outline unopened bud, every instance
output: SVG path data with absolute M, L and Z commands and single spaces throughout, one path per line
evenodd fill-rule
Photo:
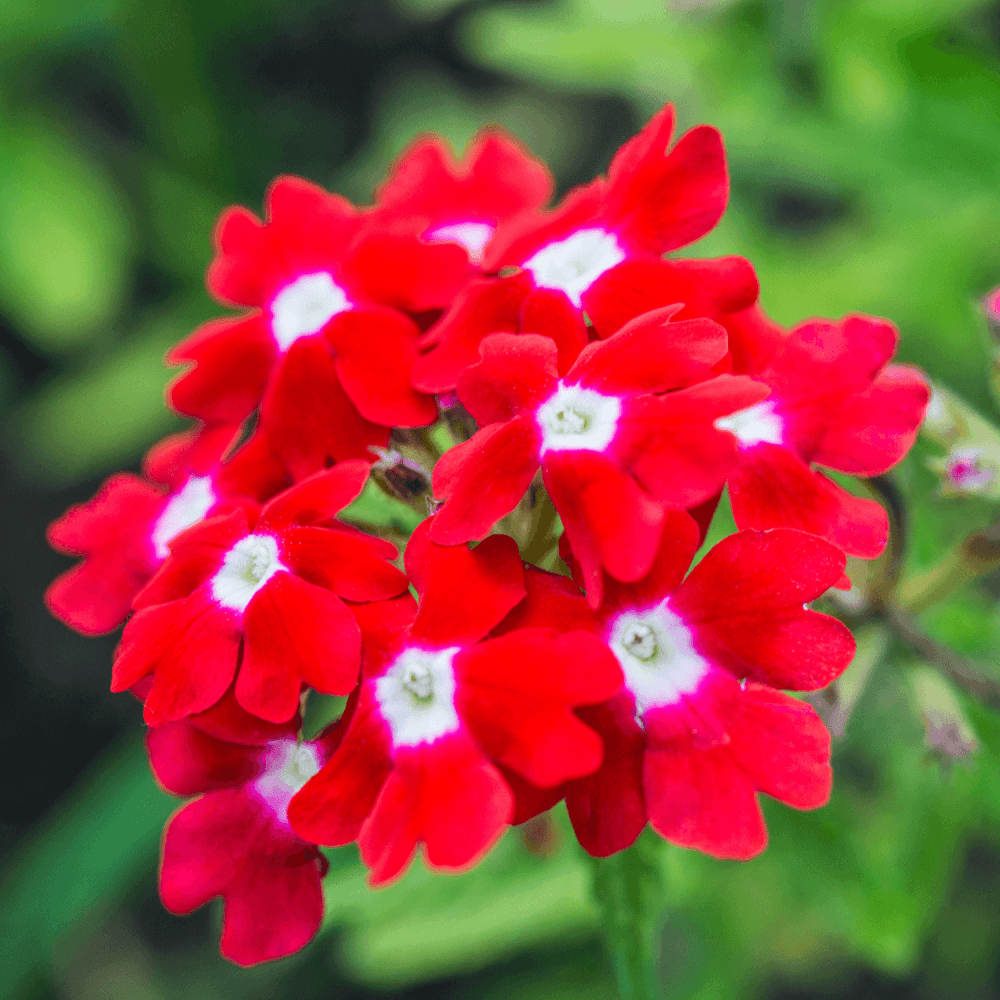
M 950 684 L 931 666 L 918 666 L 910 670 L 910 680 L 916 703 L 925 726 L 929 747 L 945 760 L 954 760 L 966 757 L 977 749 L 978 745 L 974 732 Z
M 391 494 L 403 501 L 408 502 L 425 493 L 430 487 L 430 474 L 420 463 L 393 449 L 384 449 L 372 446 L 371 450 L 378 455 L 378 459 L 372 466 L 373 471 Z

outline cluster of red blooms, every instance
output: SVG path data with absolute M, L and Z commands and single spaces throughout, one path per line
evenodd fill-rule
M 84 559 L 53 583 L 46 597 L 54 614 L 86 635 L 124 627 L 111 684 L 144 700 L 151 768 L 169 791 L 193 798 L 169 820 L 162 845 L 161 896 L 178 914 L 224 896 L 223 954 L 245 965 L 302 948 L 322 921 L 323 845 L 357 844 L 374 886 L 399 877 L 421 844 L 432 869 L 465 869 L 507 829 L 564 799 L 581 845 L 599 857 L 627 848 L 648 823 L 670 842 L 728 858 L 750 858 L 766 845 L 759 792 L 803 810 L 824 804 L 831 788 L 830 737 L 809 704 L 783 693 L 827 686 L 852 660 L 854 641 L 842 623 L 807 606 L 831 587 L 846 587 L 845 554 L 873 559 L 887 543 L 887 518 L 878 504 L 845 491 L 814 466 L 862 477 L 884 473 L 910 448 L 929 396 L 918 371 L 889 363 L 899 338 L 889 322 L 859 315 L 782 330 L 757 307 L 758 282 L 747 260 L 665 257 L 707 233 L 723 215 L 729 188 L 720 134 L 699 126 L 671 145 L 673 114 L 668 106 L 615 155 L 607 175 L 570 192 L 552 209 L 548 170 L 499 132 L 483 132 L 459 163 L 435 137 L 418 140 L 397 162 L 371 208 L 360 208 L 299 178 L 279 178 L 268 191 L 263 220 L 241 207 L 222 213 L 206 283 L 213 296 L 239 313 L 206 323 L 168 355 L 187 367 L 168 390 L 171 407 L 199 423 L 151 450 L 141 476 L 118 474 L 51 526 L 52 545 Z M 432 510 L 407 542 L 404 574 L 396 546 L 337 517 L 407 440 L 437 458 L 423 498 L 419 463 L 407 458 L 412 499 Z M 314 740 L 301 738 L 302 706 L 309 690 L 348 697 L 343 717 Z M 689 570 L 725 486 L 739 528 Z M 526 563 L 521 554 L 557 537 L 553 509 L 562 523 L 560 575 Z

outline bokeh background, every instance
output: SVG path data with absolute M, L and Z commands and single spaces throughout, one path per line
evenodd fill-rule
M 202 286 L 214 216 L 233 201 L 257 207 L 271 177 L 292 171 L 365 202 L 390 161 L 416 132 L 436 129 L 461 148 L 483 122 L 501 122 L 550 163 L 562 190 L 603 170 L 613 150 L 666 100 L 675 101 L 683 128 L 705 121 L 723 129 L 734 188 L 726 220 L 695 249 L 699 255 L 742 253 L 757 265 L 765 307 L 782 322 L 859 310 L 891 317 L 904 331 L 902 353 L 995 420 L 989 389 L 990 347 L 978 300 L 1000 280 L 1000 2 L 977 0 L 62 0 L 5 0 L 0 6 L 0 997 L 6 1000 L 373 997 L 582 1000 L 615 997 L 588 888 L 590 872 L 558 815 L 551 830 L 514 831 L 482 866 L 464 877 L 432 877 L 418 866 L 396 887 L 370 893 L 352 849 L 332 853 L 328 923 L 318 941 L 293 960 L 242 972 L 217 957 L 218 910 L 174 919 L 156 901 L 155 864 L 160 826 L 176 803 L 155 787 L 145 768 L 138 705 L 107 690 L 114 637 L 87 641 L 47 617 L 40 597 L 47 582 L 70 563 L 44 546 L 45 524 L 177 425 L 162 406 L 164 349 L 217 310 Z M 772 847 L 750 864 L 723 863 L 667 847 L 658 856 L 665 880 L 660 965 L 666 998 L 986 998 L 1000 995 L 1000 717 L 958 696 L 978 750 L 957 762 L 931 750 L 920 716 L 921 674 L 907 650 L 876 632 L 861 636 L 866 679 L 835 752 L 836 788 L 831 805 L 813 815 L 767 807 Z M 924 444 L 893 475 L 908 504 L 910 569 L 930 564 L 969 530 L 996 518 L 989 503 L 938 499 Z M 998 663 L 1000 579 L 987 575 L 924 615 L 926 629 L 958 650 Z

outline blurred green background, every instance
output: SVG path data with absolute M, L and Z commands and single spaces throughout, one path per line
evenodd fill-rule
M 106 692 L 114 637 L 86 641 L 49 619 L 40 601 L 44 585 L 69 562 L 44 548 L 44 525 L 116 468 L 136 468 L 143 449 L 175 425 L 162 406 L 164 349 L 217 311 L 202 288 L 213 217 L 232 201 L 258 206 L 267 180 L 281 171 L 301 174 L 365 202 L 392 158 L 417 131 L 435 129 L 461 147 L 483 122 L 500 121 L 550 162 L 562 190 L 603 170 L 613 150 L 666 100 L 675 101 L 683 128 L 705 120 L 723 129 L 734 183 L 730 212 L 697 254 L 743 253 L 758 267 L 764 306 L 782 322 L 859 310 L 892 317 L 904 332 L 902 354 L 996 419 L 988 388 L 989 347 L 978 299 L 1000 280 L 1000 2 L 979 0 L 295 0 L 8 0 L 0 6 L 0 557 L 0 997 L 92 1000 L 195 998 L 611 998 L 616 994 L 600 946 L 587 866 L 558 815 L 553 830 L 513 831 L 481 868 L 461 878 L 431 877 L 418 866 L 395 888 L 369 893 L 353 851 L 331 852 L 328 925 L 316 943 L 295 959 L 244 973 L 217 958 L 218 910 L 179 920 L 164 913 L 155 896 L 155 861 L 160 825 L 175 805 L 146 774 L 137 705 Z M 902 646 L 876 629 L 864 633 L 852 683 L 858 701 L 835 751 L 836 789 L 830 806 L 811 815 L 767 807 L 772 845 L 762 857 L 741 866 L 665 847 L 655 855 L 665 882 L 660 965 L 666 998 L 984 998 L 1000 996 L 1000 717 L 929 681 Z M 966 531 L 996 518 L 989 503 L 937 499 L 923 444 L 894 475 L 909 504 L 911 570 L 931 563 Z M 989 575 L 923 615 L 926 628 L 942 641 L 996 665 L 1000 657 L 1000 580 Z M 920 713 L 930 699 L 964 714 L 979 750 L 955 764 L 930 750 Z

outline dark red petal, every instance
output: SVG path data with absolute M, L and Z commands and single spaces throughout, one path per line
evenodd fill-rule
M 380 716 L 369 686 L 363 684 L 356 708 L 340 745 L 320 771 L 292 798 L 288 809 L 289 821 L 297 834 L 310 842 L 335 846 L 349 843 L 356 839 L 392 769 L 391 742 L 388 727 Z
M 183 720 L 146 730 L 146 743 L 151 769 L 161 785 L 175 795 L 188 796 L 218 789 L 243 785 L 258 773 L 260 748 L 234 744 L 214 738 L 187 720 Z
M 297 736 L 301 727 L 301 718 L 297 715 L 285 723 L 277 724 L 268 722 L 245 711 L 236 700 L 233 684 L 223 697 L 207 710 L 187 717 L 183 722 L 197 728 L 209 736 L 221 741 L 255 747 L 260 747 L 272 740 Z
M 245 317 L 212 320 L 200 327 L 190 336 L 168 352 L 166 360 L 170 365 L 193 361 L 196 367 L 183 373 L 167 388 L 169 403 L 178 411 L 210 422 L 239 424 L 259 404 L 269 377 L 278 357 L 276 344 L 265 319 L 258 311 Z
M 748 683 L 745 691 L 735 704 L 727 726 L 731 741 L 731 752 L 740 767 L 754 782 L 758 790 L 798 809 L 813 809 L 827 804 L 832 786 L 832 771 L 830 767 L 831 736 L 811 705 L 772 690 Z
M 519 825 L 549 809 L 565 796 L 565 784 L 551 788 L 541 789 L 529 783 L 515 772 L 500 765 L 498 769 L 509 787 L 514 797 L 514 808 L 510 823 L 515 826 Z
M 738 678 L 748 677 L 775 687 L 803 690 L 821 689 L 847 668 L 854 654 L 854 641 L 849 630 L 834 618 L 803 609 L 803 604 L 819 596 L 838 581 L 844 569 L 844 554 L 826 540 L 791 529 L 777 529 L 766 532 L 742 531 L 719 542 L 693 570 L 671 599 L 671 606 L 691 628 L 698 651 L 713 662 L 730 670 Z
M 481 427 L 510 420 L 527 410 L 533 411 L 555 391 L 557 380 L 557 347 L 550 338 L 533 334 L 518 335 L 498 333 L 486 337 L 479 346 L 480 360 L 462 373 L 458 381 L 457 389 L 460 400 Z
M 292 717 L 298 708 L 301 686 L 304 682 L 321 693 L 347 696 L 357 683 L 360 669 L 361 642 L 359 629 L 353 617 L 340 599 L 326 590 L 308 583 L 288 572 L 279 572 L 252 598 L 244 614 L 244 654 L 236 684 L 236 698 L 247 711 L 269 721 L 281 722 Z
M 901 460 L 912 446 L 923 419 L 930 393 L 926 379 L 918 369 L 900 365 L 889 365 L 866 390 L 850 395 L 831 417 L 827 430 L 812 456 L 813 461 L 840 471 L 861 476 L 871 476 L 883 473 Z
M 456 296 L 449 310 L 423 338 L 420 346 L 423 353 L 413 364 L 412 383 L 419 391 L 439 394 L 454 388 L 463 369 L 478 362 L 480 341 L 487 335 L 501 331 L 517 332 L 519 325 L 520 310 L 525 297 L 533 287 L 530 276 L 521 272 L 509 278 L 481 278 L 468 281 Z
M 417 356 L 416 347 L 419 331 L 412 319 L 393 309 L 370 306 L 341 313 L 328 324 L 325 336 L 333 350 L 336 370 L 344 390 L 365 419 L 388 426 L 425 426 L 437 419 L 437 410 L 433 398 L 412 388 L 410 381 L 411 369 Z
M 602 589 L 602 567 L 619 580 L 638 580 L 649 571 L 658 546 L 664 518 L 664 508 L 644 492 L 634 480 L 603 455 L 595 452 L 548 452 L 543 458 L 543 472 L 546 488 L 562 519 L 568 539 L 580 564 L 591 607 L 600 605 Z
M 432 541 L 435 516 L 418 526 L 407 545 L 405 559 L 407 572 L 420 595 L 419 611 L 411 629 L 413 638 L 445 646 L 460 645 L 477 641 L 500 622 L 503 618 L 525 595 L 522 566 L 516 543 L 509 536 L 493 535 L 471 550 L 464 545 L 446 546 Z
M 370 539 L 346 532 L 317 527 L 295 527 L 287 530 L 283 537 L 283 551 L 288 567 L 305 580 L 351 601 L 368 601 L 389 599 L 405 591 L 408 585 L 406 576 L 386 561 L 384 557 L 373 553 Z
M 718 321 L 726 327 L 729 335 L 729 347 L 732 360 L 732 369 L 735 373 L 758 374 L 783 345 L 787 335 L 784 329 L 768 317 L 759 305 L 755 304 L 732 314 L 720 316 Z
M 303 337 L 290 347 L 268 388 L 261 408 L 260 431 L 276 454 L 283 460 L 294 478 L 301 478 L 326 467 L 333 461 L 352 459 L 371 459 L 369 445 L 386 446 L 390 428 L 375 424 L 362 417 L 341 386 L 334 361 L 325 342 L 320 337 Z
M 313 524 L 331 518 L 360 495 L 367 480 L 370 469 L 369 463 L 361 460 L 346 460 L 329 469 L 314 474 L 302 480 L 269 501 L 262 510 L 258 526 L 278 531 L 292 524 L 302 525 Z
M 285 465 L 273 451 L 264 435 L 257 431 L 217 470 L 212 480 L 223 497 L 249 497 L 259 501 L 266 501 L 291 485 Z
M 752 783 L 735 762 L 727 747 L 696 750 L 682 746 L 675 750 L 647 751 L 644 763 L 643 783 L 650 823 L 661 836 L 679 846 L 697 849 L 715 857 L 745 860 L 759 854 L 767 845 L 767 832 Z
M 433 491 L 437 498 L 447 500 L 434 518 L 433 538 L 441 544 L 454 545 L 481 538 L 488 534 L 496 522 L 515 508 L 526 492 L 538 470 L 541 435 L 532 415 L 524 414 L 506 423 L 492 424 L 479 431 L 469 440 L 449 450 L 439 460 L 433 471 Z
M 558 353 L 558 370 L 561 375 L 568 370 L 588 341 L 588 332 L 582 311 L 573 304 L 563 291 L 549 288 L 535 288 L 525 298 L 521 309 L 520 328 L 525 334 L 540 334 L 556 342 Z
M 523 628 L 549 628 L 564 632 L 580 629 L 596 631 L 597 624 L 592 611 L 572 578 L 551 573 L 526 564 L 524 568 L 524 577 L 526 596 L 504 619 L 494 631 L 494 635 L 502 635 Z
M 677 310 L 676 306 L 668 306 L 647 313 L 629 322 L 610 340 L 593 342 L 585 348 L 566 376 L 566 383 L 581 384 L 604 394 L 616 395 L 663 392 L 702 380 L 727 351 L 726 329 L 709 319 L 669 322 Z
M 662 260 L 651 256 L 626 259 L 601 276 L 582 295 L 583 308 L 600 336 L 608 338 L 627 322 L 650 310 L 673 304 L 683 304 L 681 318 L 704 316 L 715 318 L 750 306 L 757 299 L 758 283 L 752 265 L 742 257 L 727 257 L 710 260 Z
M 887 542 L 889 528 L 887 514 L 876 501 L 854 496 L 809 467 L 791 449 L 762 442 L 743 452 L 739 464 L 729 477 L 728 485 L 735 521 L 740 528 L 766 529 L 780 527 L 793 527 L 824 537 L 851 555 L 871 559 L 881 554 Z

